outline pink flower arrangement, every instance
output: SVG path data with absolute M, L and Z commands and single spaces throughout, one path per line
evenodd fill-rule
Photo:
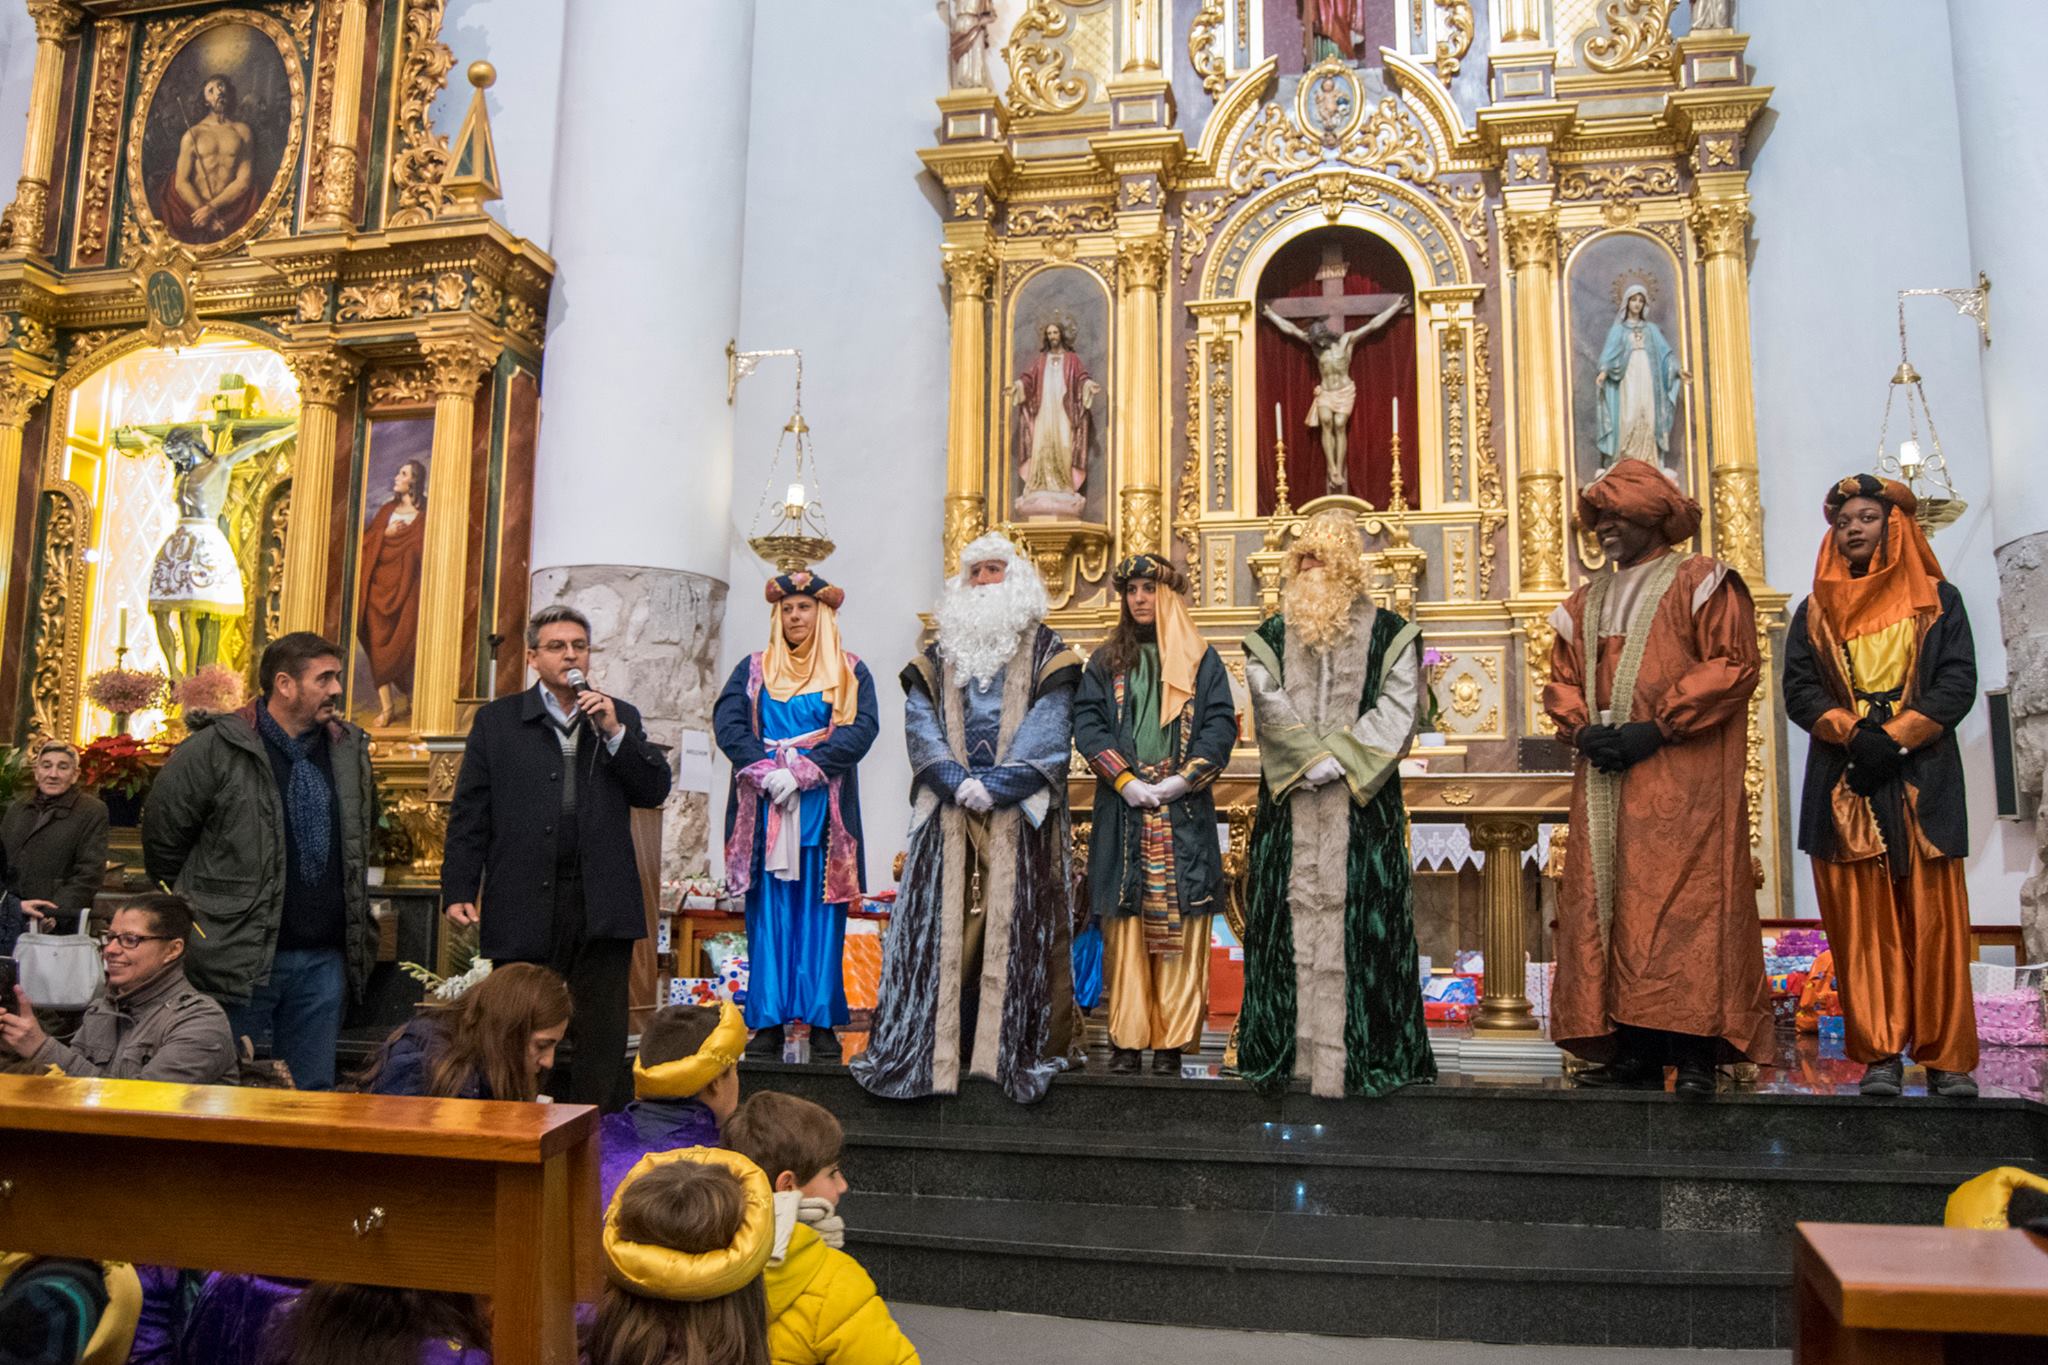
M 125 715 L 150 708 L 162 700 L 168 681 L 161 672 L 117 668 L 102 669 L 85 680 L 85 695 L 95 705 L 115 715 Z
M 247 698 L 242 676 L 219 662 L 204 666 L 195 674 L 178 682 L 173 689 L 174 699 L 184 711 L 229 712 L 238 709 Z

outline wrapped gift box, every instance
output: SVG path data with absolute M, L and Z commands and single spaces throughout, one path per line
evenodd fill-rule
M 2021 1047 L 2048 1047 L 2048 1020 L 2044 1020 L 2042 995 L 2037 989 L 2005 992 L 1978 994 L 1974 1000 L 1978 1036 L 1981 1043 L 1990 1046 Z

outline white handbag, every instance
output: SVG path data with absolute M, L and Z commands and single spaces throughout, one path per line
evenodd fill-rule
M 17 941 L 15 953 L 22 985 L 33 1005 L 42 1008 L 70 1011 L 86 1009 L 103 982 L 104 972 L 99 946 L 87 931 L 90 911 L 80 912 L 77 933 L 24 932 Z

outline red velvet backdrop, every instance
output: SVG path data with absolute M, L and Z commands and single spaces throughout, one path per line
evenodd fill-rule
M 1413 308 L 1356 346 L 1350 371 L 1358 392 L 1349 427 L 1347 462 L 1349 491 L 1383 509 L 1391 498 L 1390 438 L 1392 399 L 1399 396 L 1404 492 L 1411 507 L 1419 505 L 1415 336 Z M 1258 513 L 1268 515 L 1274 507 L 1273 411 L 1276 401 L 1283 407 L 1291 502 L 1296 507 L 1329 491 L 1319 429 L 1305 426 L 1319 374 L 1307 347 L 1283 334 L 1261 315 L 1256 328 Z M 1346 294 L 1414 294 L 1412 277 L 1397 252 L 1383 240 L 1355 229 L 1331 228 L 1309 234 L 1285 246 L 1265 270 L 1256 293 L 1261 307 L 1273 299 L 1314 297 L 1323 291 L 1316 274 L 1326 244 L 1334 240 L 1343 247 L 1347 267 Z M 1365 317 L 1354 317 L 1348 326 L 1362 326 Z M 1308 319 L 1293 319 L 1306 330 Z

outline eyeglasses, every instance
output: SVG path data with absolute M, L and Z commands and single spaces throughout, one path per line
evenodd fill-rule
M 97 936 L 99 944 L 104 948 L 117 944 L 125 950 L 133 951 L 146 941 L 170 941 L 170 936 L 147 934 L 103 932 Z
M 554 655 L 588 652 L 590 647 L 587 641 L 566 641 L 557 639 L 548 641 L 539 646 L 537 652 Z

